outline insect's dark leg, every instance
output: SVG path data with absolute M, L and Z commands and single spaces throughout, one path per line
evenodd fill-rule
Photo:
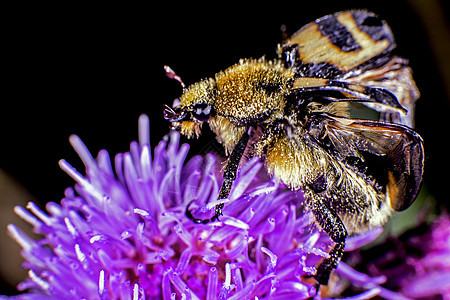
M 335 269 L 343 254 L 345 244 L 345 240 L 348 234 L 346 229 L 342 221 L 339 217 L 327 204 L 320 200 L 316 200 L 311 207 L 317 222 L 336 244 L 334 246 L 329 254 L 331 256 L 323 260 L 314 276 L 318 283 L 322 285 L 327 285 L 330 276 L 333 269 Z
M 239 163 L 247 145 L 249 137 L 248 129 L 241 137 L 237 144 L 230 155 L 229 160 L 224 173 L 224 180 L 219 193 L 218 199 L 224 199 L 228 197 L 232 186 L 232 184 L 236 177 Z M 193 216 L 189 209 L 190 204 L 187 206 L 185 214 L 191 220 L 196 223 L 200 223 L 205 224 L 217 220 L 222 215 L 222 211 L 224 204 L 222 203 L 215 206 L 215 212 L 214 216 L 208 219 L 198 219 Z

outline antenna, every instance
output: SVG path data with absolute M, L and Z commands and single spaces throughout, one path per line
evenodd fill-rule
M 182 80 L 181 77 L 176 74 L 175 71 L 168 66 L 166 65 L 164 65 L 164 69 L 167 77 L 171 79 L 174 79 L 180 83 L 183 89 L 185 88 L 185 85 Z

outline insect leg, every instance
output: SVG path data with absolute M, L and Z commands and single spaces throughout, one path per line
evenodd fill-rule
M 325 202 L 317 199 L 311 207 L 317 222 L 336 244 L 334 246 L 330 253 L 329 252 L 330 257 L 324 259 L 320 265 L 314 278 L 322 285 L 327 285 L 330 276 L 333 269 L 335 269 L 343 254 L 345 244 L 345 240 L 348 234 L 346 229 L 342 221 L 339 217 Z
M 224 180 L 220 189 L 218 199 L 226 199 L 230 193 L 233 181 L 236 179 L 237 171 L 239 163 L 247 145 L 249 138 L 248 129 L 241 137 L 237 144 L 234 148 L 229 158 L 229 160 L 224 173 Z M 222 215 L 222 211 L 224 204 L 222 203 L 215 206 L 215 215 L 208 219 L 198 219 L 193 216 L 189 209 L 189 204 L 186 209 L 185 215 L 195 223 L 200 223 L 205 224 L 217 220 Z

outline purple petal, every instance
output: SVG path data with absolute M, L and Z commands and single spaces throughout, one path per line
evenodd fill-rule
M 366 286 L 370 284 L 375 285 L 382 284 L 387 281 L 385 276 L 371 277 L 355 270 L 343 262 L 341 261 L 339 264 L 337 270 L 336 268 L 336 273 L 337 273 L 342 276 L 347 278 L 357 285 L 364 286 Z
M 402 291 L 406 296 L 414 298 L 423 298 L 430 297 L 434 295 L 450 295 L 450 270 L 445 271 L 427 273 L 425 276 L 420 276 L 409 282 L 404 286 Z
M 373 229 L 357 235 L 352 236 L 346 239 L 345 251 L 352 251 L 356 249 L 366 245 L 373 241 L 381 235 L 383 231 L 383 227 L 377 227 Z
M 216 299 L 217 295 L 218 277 L 218 273 L 217 268 L 213 267 L 211 267 L 209 273 L 208 278 L 208 282 L 206 298 L 207 300 L 211 300 Z

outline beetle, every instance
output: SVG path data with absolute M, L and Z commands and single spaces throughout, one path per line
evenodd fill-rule
M 164 117 L 177 129 L 189 138 L 200 136 L 202 124 L 207 123 L 224 147 L 228 158 L 218 199 L 227 199 L 243 155 L 260 156 L 269 174 L 294 190 L 302 190 L 307 208 L 314 214 L 316 223 L 327 233 L 334 242 L 329 258 L 325 258 L 319 266 L 315 278 L 319 284 L 326 285 L 332 272 L 342 256 L 346 237 L 384 224 L 393 211 L 400 211 L 409 207 L 416 197 L 422 180 L 424 160 L 422 137 L 412 129 L 414 104 L 419 95 L 406 60 L 390 53 L 395 47 L 393 35 L 387 23 L 371 12 L 360 10 L 349 10 L 326 16 L 304 26 L 278 47 L 278 58 L 273 60 L 262 59 L 241 59 L 238 63 L 215 75 L 183 88 L 183 92 L 176 106 L 164 108 Z M 380 113 L 378 120 L 351 117 L 351 106 L 360 103 Z M 215 206 L 214 215 L 207 219 L 196 218 L 188 204 L 185 215 L 195 223 L 208 223 L 220 219 L 224 203 Z M 183 82 L 171 69 L 166 68 L 168 76 Z

